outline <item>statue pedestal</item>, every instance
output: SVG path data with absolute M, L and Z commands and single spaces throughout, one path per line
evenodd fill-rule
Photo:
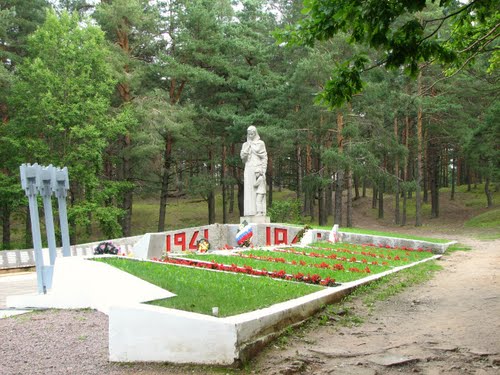
M 252 216 L 246 216 L 240 217 L 240 223 L 242 223 L 245 221 L 249 224 L 267 224 L 271 222 L 270 219 L 270 217 L 266 216 L 258 215 L 254 215 Z

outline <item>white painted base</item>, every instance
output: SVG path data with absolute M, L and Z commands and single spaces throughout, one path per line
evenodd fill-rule
M 259 215 L 255 215 L 253 216 L 246 216 L 240 217 L 240 223 L 242 223 L 245 221 L 249 224 L 267 224 L 271 222 L 270 219 L 270 217 L 266 216 Z
M 132 305 L 112 307 L 109 312 L 109 361 L 128 362 L 142 361 L 208 364 L 232 364 L 237 357 L 235 325 L 224 320 L 204 315 L 149 305 L 136 304 Z
M 6 305 L 11 308 L 67 308 L 71 309 L 84 308 L 93 308 L 106 313 L 112 305 L 127 303 L 137 303 L 170 297 L 174 294 L 111 266 L 100 262 L 93 261 L 80 257 L 67 257 L 63 258 L 57 258 L 55 268 L 52 289 L 46 294 L 37 294 L 13 296 L 7 296 Z

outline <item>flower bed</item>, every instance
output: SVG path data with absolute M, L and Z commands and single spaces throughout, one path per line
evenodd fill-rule
M 361 245 L 336 244 L 326 243 L 304 248 L 292 247 L 285 247 L 268 250 L 260 250 L 254 249 L 235 252 L 228 255 L 208 254 L 190 254 L 179 257 L 166 257 L 162 261 L 169 263 L 240 273 L 299 281 L 327 286 L 335 286 L 337 282 L 347 282 L 363 278 L 366 274 L 383 272 L 395 266 L 400 266 L 432 256 L 430 251 Z

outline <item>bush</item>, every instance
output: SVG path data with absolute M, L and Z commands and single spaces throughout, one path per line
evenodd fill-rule
M 301 201 L 297 199 L 293 200 L 273 201 L 272 206 L 268 209 L 268 213 L 272 222 L 287 223 L 301 223 Z

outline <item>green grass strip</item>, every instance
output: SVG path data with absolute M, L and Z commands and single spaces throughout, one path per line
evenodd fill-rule
M 348 245 L 340 243 L 335 244 L 327 243 L 315 243 L 309 248 L 295 248 L 296 250 L 316 253 L 328 255 L 336 253 L 340 257 L 343 253 L 348 259 L 353 256 L 357 259 L 365 259 L 369 262 L 374 256 L 378 256 L 381 258 L 376 258 L 379 262 L 386 261 L 389 265 L 398 266 L 428 258 L 433 256 L 433 253 L 425 251 L 409 251 L 397 249 L 390 249 L 367 246 L 363 248 L 362 246 L 357 245 Z M 350 256 L 346 253 L 338 252 L 336 251 L 350 251 L 358 253 Z M 395 261 L 394 259 L 397 255 L 401 260 Z M 363 255 L 362 252 L 366 254 L 371 254 L 372 256 Z
M 176 294 L 178 296 L 150 302 L 150 304 L 165 307 L 211 315 L 213 307 L 219 307 L 219 316 L 225 317 L 256 310 L 319 291 L 325 287 L 301 283 L 290 282 L 263 277 L 256 277 L 240 274 L 236 274 L 142 261 L 116 257 L 117 258 L 94 258 L 95 261 L 106 263 L 122 270 Z
M 361 234 L 374 235 L 388 237 L 407 239 L 425 241 L 435 243 L 446 243 L 450 240 L 428 237 L 417 236 L 390 232 L 385 232 L 361 228 L 351 228 L 343 227 L 338 229 L 341 232 Z M 331 230 L 331 227 L 319 226 L 314 226 L 315 229 Z
M 312 275 L 317 274 L 323 279 L 329 277 L 333 279 L 337 282 L 347 282 L 357 280 L 365 277 L 369 274 L 365 272 L 357 272 L 339 271 L 326 268 L 319 268 L 311 266 L 314 264 L 326 263 L 332 265 L 339 263 L 343 264 L 345 269 L 354 268 L 362 270 L 369 266 L 371 273 L 379 273 L 389 269 L 391 267 L 370 265 L 358 263 L 341 262 L 336 260 L 320 259 L 308 257 L 307 262 L 308 265 L 292 264 L 245 258 L 234 255 L 196 254 L 182 256 L 183 258 L 190 259 L 194 259 L 211 262 L 212 261 L 223 264 L 229 265 L 234 264 L 241 267 L 249 266 L 255 269 L 273 272 L 285 271 L 288 275 L 295 275 L 299 273 L 306 275 Z M 275 253 L 278 258 L 282 257 L 283 253 Z

